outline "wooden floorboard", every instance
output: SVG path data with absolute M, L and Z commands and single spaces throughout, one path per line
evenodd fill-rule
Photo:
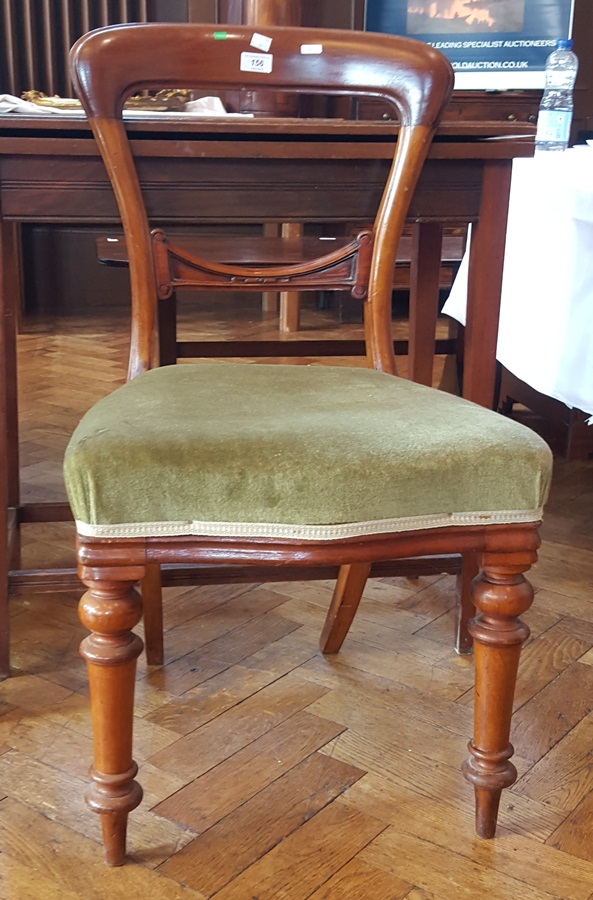
M 591 900 L 593 893 L 593 462 L 557 462 L 540 560 L 531 574 L 537 597 L 526 619 L 533 632 L 524 652 L 517 691 L 513 735 L 519 779 L 503 796 L 498 837 L 482 842 L 473 835 L 473 797 L 459 770 L 471 729 L 472 658 L 455 656 L 452 647 L 455 594 L 453 576 L 374 579 L 369 585 L 348 639 L 337 658 L 323 659 L 316 646 L 333 585 L 327 581 L 175 587 L 166 589 L 164 667 L 149 668 L 139 659 L 134 743 L 146 800 L 130 817 L 128 865 L 112 871 L 101 862 L 98 818 L 85 809 L 83 795 L 92 750 L 86 674 L 77 649 L 84 632 L 75 615 L 78 593 L 22 593 L 11 601 L 13 677 L 0 684 L 0 899 L 27 900 L 215 898 L 219 900 L 467 900 Z M 127 317 L 113 309 L 77 317 L 28 318 L 19 339 L 23 498 L 33 501 L 63 501 L 61 460 L 71 429 L 87 407 L 123 381 Z M 229 331 L 216 327 L 211 310 L 185 309 L 182 322 L 188 337 L 274 337 L 276 316 L 260 313 L 257 301 L 241 301 Z M 73 527 L 69 522 L 23 525 L 22 566 L 73 565 Z M 303 331 L 313 337 L 338 334 L 333 314 L 309 305 L 303 311 Z M 394 334 L 405 337 L 405 324 L 397 322 Z M 347 336 L 359 336 L 359 326 L 347 326 Z

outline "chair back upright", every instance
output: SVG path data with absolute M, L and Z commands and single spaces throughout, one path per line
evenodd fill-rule
M 154 356 L 158 288 L 153 256 L 153 240 L 132 153 L 122 118 L 123 103 L 130 94 L 145 90 L 183 88 L 207 93 L 239 88 L 263 90 L 374 97 L 387 101 L 396 109 L 398 124 L 394 126 L 394 157 L 373 226 L 373 252 L 369 269 L 364 321 L 369 364 L 386 372 L 395 372 L 391 324 L 391 292 L 396 253 L 411 197 L 431 142 L 453 87 L 452 67 L 441 53 L 418 41 L 392 36 L 341 30 L 267 26 L 265 35 L 272 42 L 267 53 L 257 55 L 252 50 L 253 27 L 226 26 L 224 31 L 210 25 L 157 23 L 106 27 L 86 34 L 71 50 L 71 76 L 90 123 L 114 189 L 129 254 L 132 301 L 132 329 L 128 377 L 150 369 Z

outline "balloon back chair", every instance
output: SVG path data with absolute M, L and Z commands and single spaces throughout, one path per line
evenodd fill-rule
M 132 297 L 132 332 L 128 383 L 97 403 L 84 417 L 72 437 L 64 460 L 67 490 L 77 524 L 79 573 L 88 589 L 81 601 L 81 620 L 91 633 L 80 648 L 89 670 L 95 751 L 87 804 L 101 816 L 107 863 L 117 866 L 124 861 L 127 818 L 143 797 L 131 751 L 135 668 L 143 643 L 133 630 L 141 619 L 142 601 L 135 587 L 151 567 L 165 563 L 341 566 L 340 574 L 323 633 L 323 649 L 335 652 L 346 635 L 372 562 L 443 553 L 477 553 L 482 567 L 472 592 L 478 614 L 470 629 L 475 642 L 476 696 L 475 730 L 464 772 L 475 788 L 478 835 L 493 837 L 501 789 L 516 780 L 509 737 L 511 710 L 520 649 L 529 631 L 518 618 L 530 605 L 533 593 L 523 574 L 536 559 L 538 528 L 551 472 L 550 450 L 535 434 L 519 425 L 463 399 L 396 377 L 391 326 L 391 289 L 396 252 L 408 205 L 453 81 L 450 65 L 441 54 L 422 43 L 397 37 L 334 30 L 269 27 L 270 50 L 254 54 L 252 28 L 230 26 L 222 33 L 203 25 L 151 24 L 102 28 L 81 38 L 71 52 L 71 71 L 116 194 L 129 256 Z M 121 112 L 125 97 L 142 89 L 179 87 L 207 91 L 237 88 L 375 97 L 389 101 L 398 113 L 393 162 L 373 227 L 358 239 L 349 259 L 324 257 L 285 271 L 240 268 L 223 273 L 242 282 L 289 278 L 296 290 L 307 282 L 307 273 L 325 272 L 331 282 L 347 267 L 364 299 L 368 368 L 204 362 L 152 368 L 158 296 L 200 282 L 203 265 L 159 230 L 152 233 Z M 188 151 L 199 165 L 198 139 Z

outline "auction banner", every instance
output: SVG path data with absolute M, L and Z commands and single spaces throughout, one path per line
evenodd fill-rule
M 365 30 L 411 37 L 421 40 L 442 51 L 450 60 L 455 71 L 457 89 L 543 89 L 545 62 L 557 40 L 570 38 L 575 0 L 366 0 Z

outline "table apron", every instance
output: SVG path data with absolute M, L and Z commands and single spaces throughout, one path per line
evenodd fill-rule
M 225 222 L 300 221 L 318 222 L 372 221 L 390 163 L 385 159 L 270 159 L 150 158 L 142 157 L 137 162 L 150 218 L 160 222 Z M 101 160 L 97 157 L 85 157 L 50 155 L 43 157 L 18 155 L 0 157 L 0 196 L 4 220 L 99 224 L 119 221 L 116 203 Z M 478 217 L 484 160 L 428 160 L 410 205 L 409 220 L 469 223 Z

